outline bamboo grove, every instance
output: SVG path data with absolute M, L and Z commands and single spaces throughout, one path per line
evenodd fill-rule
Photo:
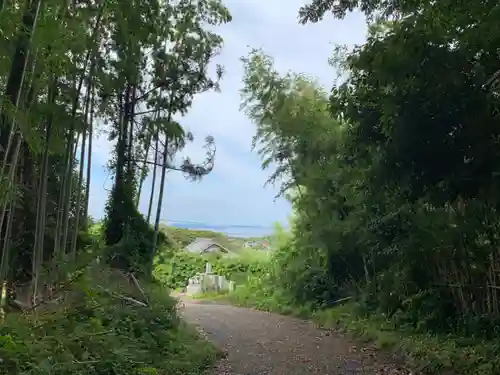
M 76 264 L 80 258 L 89 252 L 89 203 L 93 147 L 95 134 L 106 133 L 115 146 L 109 166 L 114 178 L 107 205 L 104 227 L 106 247 L 98 256 L 114 267 L 146 275 L 150 272 L 156 248 L 166 238 L 158 232 L 167 169 L 176 170 L 193 179 L 201 178 L 213 168 L 215 146 L 213 138 L 206 138 L 207 160 L 201 165 L 195 165 L 188 159 L 176 165 L 174 155 L 194 138 L 176 120 L 188 111 L 194 96 L 208 90 L 217 90 L 222 68 L 210 73 L 208 65 L 223 43 L 221 37 L 209 30 L 213 26 L 231 21 L 227 9 L 217 0 L 180 0 L 176 1 L 138 0 L 85 0 L 81 1 L 37 0 L 15 1 L 0 1 L 0 87 L 2 91 L 0 106 L 0 174 L 1 282 L 22 295 L 18 300 L 33 304 L 63 277 L 66 265 Z M 140 194 L 150 196 L 149 211 L 146 218 L 137 210 Z M 151 170 L 154 185 L 149 193 L 143 190 L 144 179 Z M 153 200 L 157 195 L 159 203 L 154 211 Z
M 257 126 L 255 145 L 264 158 L 264 167 L 277 166 L 269 181 L 282 181 L 282 193 L 289 196 L 294 206 L 293 237 L 275 256 L 273 287 L 279 285 L 294 304 L 311 304 L 316 307 L 331 305 L 334 301 L 349 297 L 357 301 L 362 312 L 381 312 L 399 327 L 407 327 L 422 332 L 453 332 L 481 338 L 496 338 L 500 321 L 499 186 L 500 146 L 498 142 L 500 127 L 498 91 L 500 31 L 500 7 L 497 2 L 461 1 L 337 1 L 315 0 L 298 12 L 303 23 L 318 22 L 326 15 L 342 18 L 354 9 L 361 9 L 368 16 L 370 27 L 366 43 L 353 49 L 337 48 L 331 62 L 341 73 L 341 78 L 329 94 L 307 77 L 290 73 L 284 76 L 276 71 L 271 58 L 256 50 L 243 60 L 245 71 L 243 95 L 245 111 Z

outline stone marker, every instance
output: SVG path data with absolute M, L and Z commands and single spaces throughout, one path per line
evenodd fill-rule
M 211 263 L 207 262 L 206 264 L 205 271 L 206 274 L 211 274 L 212 272 L 212 267 Z
M 227 280 L 224 276 L 218 275 L 212 273 L 212 267 L 210 263 L 206 263 L 205 272 L 206 273 L 198 274 L 194 276 L 188 280 L 188 284 L 186 288 L 186 295 L 192 295 L 202 293 L 227 291 L 231 292 L 235 290 L 236 284 L 232 281 Z

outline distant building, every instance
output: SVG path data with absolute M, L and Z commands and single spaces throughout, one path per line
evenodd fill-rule
M 191 253 L 197 254 L 208 253 L 215 253 L 219 252 L 224 253 L 229 253 L 229 250 L 210 238 L 198 238 L 187 246 L 185 250 Z
M 251 240 L 253 241 L 248 241 L 243 245 L 247 248 L 256 248 L 260 250 L 269 250 L 271 247 L 270 243 L 268 241 L 264 240 L 263 241 L 259 241 Z

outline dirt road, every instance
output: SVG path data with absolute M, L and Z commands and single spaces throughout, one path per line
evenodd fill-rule
M 332 375 L 345 375 L 364 374 L 368 375 L 389 374 L 408 374 L 385 361 L 371 349 L 358 347 L 352 342 L 338 333 L 328 331 L 316 328 L 312 323 L 280 315 L 207 302 L 193 301 L 183 297 L 183 313 L 188 322 L 200 326 L 208 337 L 212 341 L 227 352 L 227 358 L 221 361 L 213 375 L 307 375 L 311 374 Z

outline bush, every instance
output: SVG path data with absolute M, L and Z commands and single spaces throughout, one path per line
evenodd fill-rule
M 184 251 L 177 251 L 173 253 L 170 256 L 163 251 L 157 258 L 155 262 L 154 273 L 154 277 L 162 284 L 166 287 L 172 289 L 178 289 L 186 286 L 189 278 L 193 277 L 196 273 L 205 271 L 206 259 L 196 254 L 194 254 Z
M 286 315 L 293 315 L 303 317 L 307 317 L 311 314 L 312 308 L 310 304 L 302 305 L 294 305 L 290 296 L 283 292 L 283 290 L 275 287 L 271 281 L 271 276 L 262 276 L 260 277 L 252 277 L 248 278 L 247 283 L 242 285 L 238 285 L 235 291 L 227 295 L 227 299 L 233 304 L 238 306 L 255 308 L 261 310 L 279 313 Z
M 197 273 L 204 272 L 207 261 L 212 264 L 212 271 L 217 274 L 225 277 L 229 280 L 235 281 L 238 284 L 245 283 L 249 275 L 256 276 L 268 273 L 268 263 L 265 258 L 253 257 L 248 255 L 239 257 L 224 257 L 219 254 L 206 254 L 202 255 L 194 254 L 182 250 L 170 252 L 165 248 L 158 256 L 155 262 L 154 275 L 157 280 L 168 288 L 175 289 L 183 288 L 187 285 L 188 279 L 192 277 Z
M 264 260 L 256 258 L 241 256 L 243 257 L 225 258 L 217 258 L 213 263 L 213 271 L 217 274 L 221 275 L 239 284 L 246 282 L 248 277 L 259 277 L 265 275 L 268 271 L 268 265 Z

